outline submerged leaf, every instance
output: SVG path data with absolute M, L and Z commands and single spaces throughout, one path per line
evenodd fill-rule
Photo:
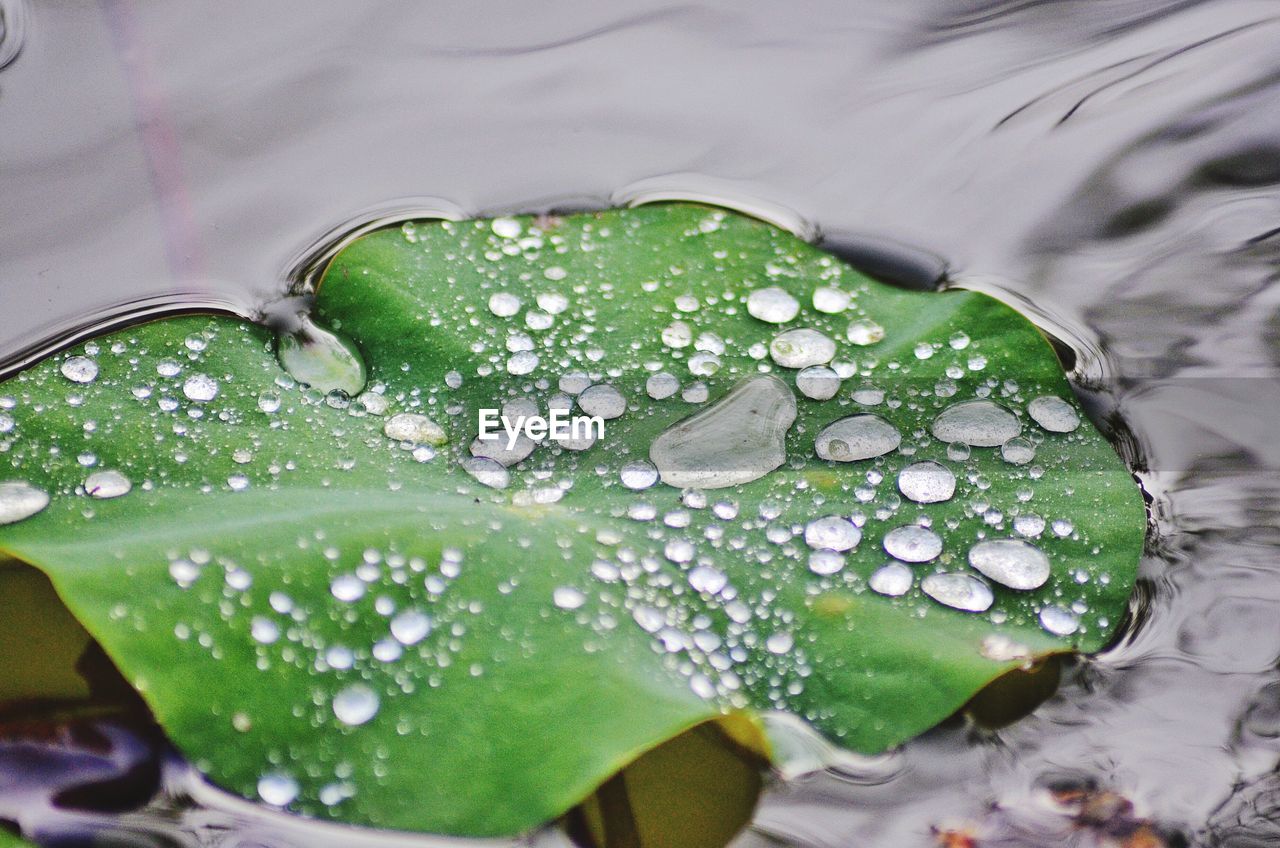
M 1042 400 L 1035 421 L 1027 406 L 1042 396 L 1075 403 L 1048 343 L 1014 311 L 976 292 L 910 293 L 880 285 L 790 235 L 740 216 L 689 204 L 550 218 L 424 224 L 364 236 L 337 257 L 318 290 L 315 323 L 337 345 L 282 344 L 293 371 L 364 391 L 354 398 L 301 385 L 281 368 L 267 330 L 225 318 L 177 318 L 117 332 L 27 371 L 0 387 L 8 431 L 0 436 L 0 478 L 27 482 L 52 496 L 42 512 L 0 528 L 0 547 L 47 572 L 61 596 L 145 698 L 174 742 L 217 784 L 292 811 L 365 825 L 471 835 L 514 834 L 560 816 L 645 753 L 714 718 L 775 709 L 797 713 L 838 744 L 869 753 L 898 744 L 953 713 L 987 682 L 1037 656 L 1104 645 L 1124 613 L 1144 533 L 1143 503 L 1127 471 L 1093 426 Z M 1026 592 L 983 580 L 967 560 L 977 542 L 1023 538 L 1049 558 L 1050 579 Z M 675 466 L 662 446 L 701 427 L 695 415 L 766 373 L 795 397 L 748 408 L 765 426 L 712 418 L 705 465 L 686 438 Z M 479 437 L 481 409 L 503 409 L 513 421 L 575 408 L 605 420 L 604 432 Z M 946 606 L 948 593 L 923 594 L 921 580 L 938 572 L 971 577 L 991 595 L 981 614 Z M 708 472 L 726 488 L 680 490 L 660 482 Z M 777 361 L 832 370 L 817 392 Z M 924 460 L 946 468 L 954 482 L 926 465 L 924 479 L 899 474 Z M 85 482 L 105 470 L 120 475 L 104 492 Z M 1025 438 L 1007 461 L 993 438 Z M 740 445 L 737 467 L 723 446 Z

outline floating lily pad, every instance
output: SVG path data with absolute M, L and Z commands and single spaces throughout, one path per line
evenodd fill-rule
M 0 476 L 49 493 L 48 506 L 0 529 L 0 548 L 46 571 L 60 595 L 151 706 L 171 738 L 214 783 L 299 813 L 379 827 L 474 835 L 519 833 L 562 814 L 640 754 L 712 718 L 781 709 L 799 715 L 840 746 L 877 753 L 949 716 L 987 682 L 1039 655 L 1103 647 L 1124 614 L 1144 534 L 1143 502 L 1122 462 L 1082 415 L 1076 427 L 1046 396 L 1077 406 L 1048 342 L 1013 310 L 981 294 L 905 292 L 876 283 L 793 236 L 739 215 L 687 204 L 569 216 L 408 225 L 362 237 L 336 258 L 318 290 L 314 323 L 280 343 L 264 328 L 222 317 L 175 318 L 116 332 L 41 364 L 0 386 Z M 476 443 L 481 409 L 506 409 L 514 416 L 580 406 L 601 415 L 605 433 Z M 1009 589 L 969 567 L 975 543 L 1018 537 L 1047 557 L 1052 573 L 1038 589 Z M 979 613 L 948 607 L 921 592 L 924 576 L 964 574 L 990 591 L 991 605 Z M 823 401 L 795 387 L 799 368 L 818 363 L 842 381 Z M 886 547 L 909 563 L 894 571 L 895 598 L 869 588 L 869 577 L 890 562 Z M 900 471 L 927 460 L 952 472 L 955 490 L 928 465 L 899 485 Z M 322 385 L 301 386 L 278 364 L 277 348 L 295 371 Z M 994 439 L 1024 439 L 1008 462 Z M 705 487 L 680 491 L 661 479 Z

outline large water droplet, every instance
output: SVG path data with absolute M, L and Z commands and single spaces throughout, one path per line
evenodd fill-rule
M 825 364 L 834 357 L 836 350 L 835 342 L 823 333 L 807 328 L 798 328 L 779 333 L 770 343 L 770 354 L 773 360 L 782 367 L 796 369 Z
M 353 397 L 360 393 L 366 383 L 366 367 L 353 343 L 303 317 L 296 330 L 279 335 L 277 342 L 277 355 L 282 366 L 296 380 L 327 394 L 336 390 Z
M 751 291 L 747 298 L 747 311 L 753 317 L 769 323 L 784 323 L 796 317 L 800 308 L 798 300 L 785 290 L 777 287 L 769 287 Z
M 876 570 L 868 579 L 868 586 L 874 591 L 880 594 L 894 597 L 903 595 L 910 590 L 914 580 L 914 576 L 910 568 L 900 563 L 891 562 Z
M 1031 441 L 1023 437 L 1016 437 L 1005 442 L 1001 447 L 1001 455 L 1003 460 L 1014 465 L 1024 465 L 1032 461 L 1035 457 L 1036 450 Z
M 996 447 L 1019 435 L 1022 427 L 1015 415 L 1007 409 L 989 400 L 972 400 L 955 404 L 944 410 L 934 421 L 931 428 L 933 435 L 941 441 L 949 443 L 958 442 L 977 447 Z
M 815 441 L 816 454 L 824 460 L 848 462 L 874 458 L 895 450 L 901 444 L 901 434 L 892 424 L 873 414 L 859 414 L 837 420 L 826 427 L 819 433 Z
M 883 340 L 885 333 L 884 328 L 876 322 L 866 319 L 862 319 L 850 323 L 847 328 L 846 335 L 849 341 L 860 346 L 866 346 Z
M 85 492 L 92 497 L 103 499 L 116 498 L 128 493 L 132 487 L 132 482 L 121 472 L 113 470 L 103 470 L 92 473 L 88 476 L 83 485 Z
M 359 683 L 347 686 L 335 695 L 332 702 L 332 710 L 336 718 L 342 723 L 349 726 L 359 726 L 369 721 L 379 712 L 380 700 L 376 692 L 367 686 Z
M 73 356 L 64 361 L 61 365 L 60 370 L 63 376 L 76 383 L 88 383 L 93 381 L 99 373 L 99 367 L 96 361 L 84 356 Z
M 284 807 L 295 800 L 300 790 L 298 782 L 291 776 L 280 773 L 270 773 L 262 776 L 258 781 L 257 790 L 260 798 L 267 804 L 277 807 Z
M 646 392 L 652 399 L 661 400 L 673 396 L 680 388 L 680 382 L 675 376 L 667 372 L 659 372 L 649 377 L 646 383 Z
M 949 468 L 939 463 L 927 460 L 914 463 L 904 468 L 898 475 L 898 487 L 901 493 L 911 501 L 919 503 L 937 503 L 949 500 L 954 494 L 956 486 L 956 478 Z
M 13 524 L 35 515 L 48 506 L 50 499 L 48 493 L 24 481 L 0 481 L 0 525 Z
M 589 416 L 597 416 L 606 420 L 616 419 L 626 411 L 627 406 L 625 398 L 614 386 L 607 384 L 598 384 L 587 387 L 578 397 L 578 407 Z
M 1048 558 L 1040 549 L 1026 541 L 1015 539 L 998 539 L 979 542 L 970 549 L 968 559 L 970 565 L 989 578 L 1010 588 L 1024 591 L 1040 587 L 1047 581 L 1050 574 L 1050 564 Z
M 1032 400 L 1027 407 L 1027 412 L 1034 421 L 1047 431 L 1061 433 L 1072 432 L 1080 426 L 1080 419 L 1074 407 L 1069 403 L 1061 398 L 1054 396 L 1041 396 Z
M 488 306 L 491 313 L 498 317 L 512 317 L 518 313 L 522 305 L 521 298 L 509 292 L 496 292 L 489 297 Z
M 812 521 L 806 526 L 804 535 L 806 544 L 815 549 L 828 549 L 838 551 L 846 551 L 855 547 L 861 539 L 861 531 L 849 520 L 841 516 L 827 516 Z
M 397 413 L 385 422 L 383 430 L 387 437 L 399 442 L 437 446 L 447 443 L 448 437 L 443 428 L 427 416 L 416 413 Z
M 553 602 L 557 608 L 568 610 L 572 610 L 580 608 L 586 602 L 586 595 L 580 590 L 574 587 L 568 586 L 562 586 L 556 588 L 553 592 Z
M 822 285 L 814 290 L 812 298 L 813 306 L 817 311 L 829 314 L 835 314 L 843 311 L 849 307 L 852 298 L 850 294 L 840 289 Z
M 509 441 L 505 433 L 501 431 L 483 440 L 477 437 L 471 444 L 469 450 L 474 457 L 488 458 L 508 467 L 520 462 L 529 456 L 536 447 L 536 443 L 522 433 L 518 435 L 511 447 L 508 447 Z
M 822 365 L 803 368 L 796 377 L 796 386 L 805 397 L 814 400 L 827 400 L 833 397 L 838 393 L 841 386 L 841 379 L 837 372 L 830 368 Z
M 467 457 L 462 460 L 462 466 L 465 471 L 480 483 L 485 486 L 496 489 L 506 489 L 510 483 L 510 472 L 500 463 L 486 457 Z
M 922 563 L 935 559 L 942 551 L 942 540 L 937 534 L 927 528 L 917 525 L 907 525 L 890 530 L 883 539 L 883 548 L 892 558 L 909 563 Z
M 216 380 L 206 374 L 195 374 L 190 376 L 183 383 L 183 393 L 189 400 L 200 402 L 207 402 L 213 400 L 219 392 L 219 386 Z
M 958 573 L 929 574 L 921 581 L 921 589 L 928 596 L 943 605 L 967 612 L 981 612 L 989 609 L 994 600 L 993 592 L 983 581 L 970 575 Z
M 1068 636 L 1076 632 L 1079 627 L 1079 618 L 1074 612 L 1055 605 L 1048 605 L 1041 609 L 1038 617 L 1043 628 L 1048 632 L 1057 636 Z
M 646 461 L 640 460 L 627 463 L 620 469 L 620 480 L 625 487 L 632 490 L 639 490 L 646 489 L 656 484 L 659 478 L 658 469 L 652 464 Z
M 784 439 L 797 414 L 795 397 L 785 382 L 773 375 L 761 375 L 744 380 L 718 401 L 667 429 L 651 444 L 650 455 L 664 483 L 679 488 L 713 489 L 743 484 L 760 478 L 782 465 L 786 458 Z
M 430 632 L 432 628 L 432 620 L 424 613 L 415 609 L 410 609 L 399 613 L 390 620 L 390 633 L 401 645 L 408 646 L 416 644 L 424 639 Z

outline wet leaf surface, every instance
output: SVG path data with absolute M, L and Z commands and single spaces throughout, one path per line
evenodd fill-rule
M 1039 655 L 1102 647 L 1124 613 L 1144 535 L 1143 502 L 1125 467 L 1079 411 L 1047 341 L 1014 311 L 980 294 L 905 292 L 876 283 L 792 236 L 746 218 L 700 206 L 675 205 L 552 218 L 414 224 L 365 236 L 338 256 L 319 289 L 314 326 L 279 343 L 265 329 L 224 318 L 177 318 L 125 330 L 56 357 L 3 384 L 2 476 L 50 494 L 48 506 L 22 488 L 0 491 L 0 546 L 39 568 L 144 698 L 175 743 L 217 784 L 296 812 L 380 827 L 475 835 L 518 833 L 561 815 L 646 751 L 718 715 L 778 709 L 797 713 L 838 744 L 869 753 L 898 744 L 953 713 L 987 682 Z M 605 417 L 604 437 L 476 444 L 479 410 L 572 408 Z M 326 385 L 303 387 L 280 367 L 277 348 L 294 371 Z M 984 550 L 970 566 L 978 542 L 1015 538 L 1027 543 Z M 955 477 L 951 494 L 933 466 L 898 475 L 925 460 Z M 736 388 L 751 401 L 711 414 Z M 659 478 L 703 486 L 682 493 Z M 892 580 L 874 579 L 894 555 Z

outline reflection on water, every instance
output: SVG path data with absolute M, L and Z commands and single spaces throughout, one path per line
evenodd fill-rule
M 1271 845 L 1277 838 L 1280 683 L 1280 379 L 1280 55 L 1274 2 L 1093 0 L 1089 2 L 825 2 L 798 15 L 786 4 L 557 4 L 534 15 L 521 3 L 456 6 L 325 2 L 144 4 L 129 0 L 34 6 L 5 0 L 0 57 L 0 161 L 5 189 L 0 231 L 0 356 L 12 368 L 102 324 L 196 306 L 255 316 L 291 292 L 304 294 L 309 273 L 356 228 L 429 211 L 444 216 L 600 206 L 677 191 L 730 199 L 904 284 L 980 287 L 1018 306 L 1071 347 L 1077 388 L 1150 492 L 1155 522 L 1132 625 L 1109 653 L 1071 668 L 1057 694 L 1027 718 L 995 732 L 951 722 L 878 762 L 848 763 L 774 789 L 739 846 L 928 846 L 936 829 L 963 828 L 1004 845 L 1060 844 L 1146 833 L 1199 845 Z M 167 808 L 126 819 L 183 844 L 235 845 L 230 807 L 211 800 L 180 815 Z M 108 814 L 53 813 L 9 786 L 0 813 L 51 836 L 92 832 Z

